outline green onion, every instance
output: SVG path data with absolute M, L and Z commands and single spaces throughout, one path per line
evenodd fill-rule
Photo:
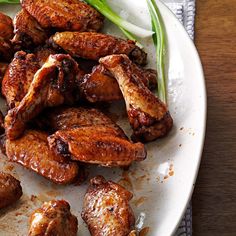
M 157 65 L 158 79 L 158 96 L 165 104 L 167 101 L 166 88 L 165 67 L 166 46 L 166 35 L 164 23 L 162 17 L 158 8 L 156 4 L 155 0 L 146 0 L 147 2 L 151 18 L 153 31 L 156 33 L 153 36 L 153 41 L 156 48 Z
M 152 36 L 153 32 L 145 29 L 143 29 L 123 19 L 116 13 L 111 9 L 106 0 L 85 0 L 85 1 L 96 9 L 107 18 L 112 22 L 122 29 L 122 31 L 125 30 L 126 31 L 125 35 L 129 37 L 134 38 L 133 34 L 134 35 L 138 36 L 136 37 L 144 38 Z
M 0 3 L 4 3 L 13 4 L 19 4 L 20 2 L 20 0 L 0 0 Z

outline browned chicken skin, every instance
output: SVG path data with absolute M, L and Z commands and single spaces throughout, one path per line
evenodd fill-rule
M 87 4 L 81 1 L 77 0 L 21 0 L 22 7 L 28 11 L 39 23 L 43 28 L 53 28 L 60 31 L 96 31 L 100 30 L 103 25 L 103 16 L 99 13 L 93 8 Z
M 6 154 L 9 160 L 18 163 L 31 170 L 32 170 L 55 183 L 62 184 L 68 184 L 74 182 L 78 178 L 79 170 L 77 163 L 71 161 L 61 156 L 54 154 L 49 148 L 47 140 L 48 134 L 41 131 L 31 130 L 27 130 L 21 138 L 12 141 L 7 139 L 5 144 L 6 150 Z
M 14 203 L 18 200 L 19 200 L 22 195 L 22 188 L 19 181 L 9 174 L 8 174 L 1 172 L 0 173 L 0 209 L 8 206 Z
M 88 226 L 90 232 L 92 236 L 127 236 L 131 231 L 134 226 L 135 221 L 134 214 L 128 202 L 132 199 L 133 194 L 121 186 L 111 181 L 106 181 L 102 176 L 98 176 L 90 180 L 90 185 L 84 198 L 83 206 L 83 210 L 81 216 Z
M 53 36 L 51 36 L 50 41 L 53 46 L 62 48 L 72 56 L 86 58 L 84 59 L 98 60 L 102 57 L 113 54 L 125 54 L 129 56 L 135 63 L 142 65 L 146 64 L 147 54 L 138 47 L 136 46 L 134 41 L 121 39 L 115 37 L 111 35 L 104 34 L 92 32 L 63 32 L 61 33 L 57 33 Z
M 5 118 L 5 128 L 6 134 L 9 139 L 15 139 L 21 135 L 25 128 L 26 123 L 39 114 L 44 108 L 49 107 L 57 106 L 63 104 L 73 104 L 78 96 L 76 89 L 76 76 L 78 72 L 78 67 L 76 62 L 68 55 L 60 54 L 51 55 L 42 67 L 35 75 L 26 95 L 21 101 L 18 106 L 10 110 Z
M 38 62 L 41 68 L 42 65 L 43 67 L 43 65 L 46 61 L 50 55 L 53 55 L 58 53 L 52 48 L 47 45 L 43 45 L 45 46 L 40 46 L 35 49 L 34 51 L 35 57 L 36 57 Z
M 8 67 L 8 63 L 4 63 L 0 62 L 0 88 L 2 85 L 2 81 L 6 71 Z
M 140 161 L 146 159 L 146 151 L 142 143 L 137 143 L 133 144 L 128 140 L 120 136 L 120 132 L 117 132 L 114 128 L 98 125 L 97 126 L 76 128 L 65 130 L 60 130 L 55 133 L 48 138 L 49 144 L 51 149 L 56 153 L 62 155 L 68 156 L 72 159 L 77 161 L 109 167 L 120 166 L 128 166 L 134 161 Z
M 80 81 L 79 85 L 81 92 L 82 97 L 83 97 L 90 102 L 109 102 L 123 99 L 123 96 L 116 80 L 103 65 L 99 65 L 94 67 L 92 73 L 90 74 L 86 74 L 82 80 Z M 141 78 L 145 86 L 146 86 L 151 90 L 156 88 L 157 86 L 156 78 L 157 74 L 155 70 L 148 69 L 146 70 L 138 67 L 136 68 L 137 72 L 138 73 L 143 75 L 139 77 Z
M 13 51 L 11 45 L 10 40 L 13 36 L 13 30 L 12 19 L 4 14 L 0 12 L 0 59 L 7 60 L 8 62 L 11 58 Z
M 27 93 L 34 76 L 34 75 L 39 68 L 39 65 L 36 57 L 32 54 L 28 54 L 22 51 L 20 51 L 15 54 L 14 58 L 11 63 L 10 63 L 3 79 L 2 86 L 2 93 L 5 97 L 9 108 L 13 108 L 17 106 Z
M 142 74 L 137 73 L 137 66 L 133 63 L 130 60 L 126 55 L 112 55 L 100 59 L 100 63 L 115 77 L 119 85 L 123 95 L 126 103 L 126 107 L 130 123 L 133 129 L 133 137 L 132 137 L 135 141 L 140 140 L 146 142 L 154 140 L 160 137 L 164 136 L 169 132 L 173 125 L 173 121 L 169 113 L 165 104 L 163 103 L 145 86 L 140 77 Z
M 47 38 L 47 34 L 45 31 L 39 24 L 26 10 L 22 9 L 15 17 L 13 21 L 14 29 L 14 37 L 11 42 L 15 47 L 15 49 L 27 48 L 28 49 L 33 47 L 34 46 L 43 44 L 46 40 Z
M 78 221 L 75 216 L 71 214 L 70 209 L 70 204 L 63 200 L 51 200 L 53 201 L 45 202 L 42 207 L 34 211 L 30 218 L 30 224 L 28 236 L 76 236 L 78 228 Z

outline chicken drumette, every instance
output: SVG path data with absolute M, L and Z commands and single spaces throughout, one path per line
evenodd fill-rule
M 78 228 L 78 221 L 75 216 L 71 214 L 70 209 L 70 204 L 63 200 L 51 200 L 53 201 L 45 202 L 42 207 L 34 211 L 30 218 L 30 224 L 28 236 L 76 236 Z
M 133 212 L 128 202 L 132 199 L 133 194 L 121 186 L 111 181 L 106 181 L 102 176 L 98 176 L 90 180 L 90 185 L 84 198 L 82 216 L 83 219 L 86 223 L 92 236 L 109 236 L 113 235 L 120 236 L 128 236 L 134 226 L 135 220 Z
M 8 62 L 11 58 L 13 52 L 10 41 L 12 39 L 13 35 L 13 30 L 12 19 L 4 14 L 0 12 L 0 59 L 7 60 Z
M 86 59 L 97 60 L 102 57 L 113 54 L 125 54 L 129 56 L 131 60 L 138 64 L 142 65 L 146 64 L 147 54 L 138 47 L 136 46 L 134 41 L 121 39 L 115 37 L 111 35 L 104 34 L 92 32 L 60 32 L 62 33 L 57 33 L 53 36 L 51 36 L 50 41 L 52 45 L 56 48 L 58 48 L 58 46 L 63 49 L 67 52 L 72 56 L 77 57 L 81 57 Z
M 63 156 L 57 155 L 50 150 L 47 140 L 48 134 L 41 131 L 31 130 L 26 130 L 22 137 L 16 140 L 11 140 L 7 139 L 5 143 L 6 153 L 7 156 L 10 161 L 16 162 L 31 170 L 56 183 L 61 184 L 68 184 L 74 182 L 78 178 L 81 171 L 76 163 L 71 161 Z
M 10 110 L 5 118 L 5 124 L 6 134 L 9 139 L 14 139 L 20 136 L 24 130 L 27 122 L 39 114 L 44 108 L 49 107 L 57 106 L 63 104 L 73 104 L 77 100 L 78 96 L 76 84 L 77 77 L 78 71 L 78 66 L 76 62 L 68 55 L 60 54 L 50 55 L 49 57 L 42 67 L 38 70 L 34 76 L 27 93 L 19 103 L 18 105 Z
M 22 9 L 14 18 L 13 22 L 14 28 L 14 37 L 11 41 L 15 48 L 16 49 L 24 48 L 28 49 L 34 47 L 32 46 L 43 44 L 46 40 L 48 36 L 47 32 L 41 27 L 34 17 L 31 16 L 26 10 Z
M 58 31 L 98 31 L 103 25 L 103 21 L 104 19 L 102 15 L 93 8 L 87 4 L 81 1 L 75 0 L 30 0 L 21 0 L 21 4 L 24 9 L 38 21 L 41 27 Z
M 116 79 L 122 92 L 124 99 L 126 103 L 126 107 L 130 123 L 133 129 L 133 137 L 132 137 L 135 141 L 140 140 L 144 142 L 152 141 L 159 137 L 165 136 L 169 132 L 173 125 L 173 121 L 165 104 L 160 101 L 144 84 L 141 78 L 142 74 L 137 72 L 137 66 L 133 63 L 130 60 L 126 55 L 111 55 L 100 59 L 99 61 Z
M 22 188 L 19 181 L 9 174 L 8 174 L 1 172 L 0 173 L 0 209 L 8 206 L 19 200 L 22 195 Z

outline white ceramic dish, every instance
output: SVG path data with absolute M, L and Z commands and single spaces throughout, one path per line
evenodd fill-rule
M 148 236 L 170 236 L 174 233 L 184 212 L 193 190 L 200 162 L 205 132 L 206 108 L 206 99 L 204 79 L 201 63 L 194 45 L 182 26 L 170 11 L 162 3 L 158 3 L 166 25 L 169 47 L 169 81 L 168 85 L 169 101 L 169 108 L 174 120 L 174 126 L 168 137 L 151 143 L 147 145 L 148 157 L 145 161 L 133 164 L 129 172 L 124 174 L 121 169 L 108 169 L 94 166 L 90 170 L 90 177 L 100 174 L 115 181 L 120 181 L 133 190 L 134 196 L 132 204 L 137 219 L 141 213 L 145 213 L 143 227 L 150 227 Z M 81 186 L 57 186 L 16 164 L 8 163 L 6 157 L 2 156 L 0 162 L 0 169 L 10 172 L 15 176 L 20 179 L 23 187 L 24 196 L 18 204 L 0 213 L 0 235 L 9 236 L 17 235 L 22 236 L 27 234 L 28 217 L 31 211 L 41 205 L 43 201 L 55 198 L 63 198 L 69 201 L 73 213 L 79 218 L 79 230 L 78 235 L 83 236 L 89 235 L 88 231 L 80 216 L 82 200 L 87 187 L 87 182 Z M 150 29 L 150 21 L 144 0 L 134 1 L 117 0 L 111 2 L 118 9 L 120 5 L 125 9 L 129 9 L 129 19 L 139 25 Z M 150 39 L 143 42 L 149 54 L 149 67 L 155 68 L 154 48 Z M 0 10 L 12 16 L 18 11 L 19 6 L 7 5 L 0 5 Z M 126 119 L 121 114 L 118 121 L 130 135 L 130 129 Z M 115 34 L 119 33 L 115 26 L 107 23 L 105 29 L 107 33 Z M 125 113 L 124 107 L 120 104 L 116 104 L 118 114 Z M 1 100 L 1 110 L 4 109 L 4 104 Z M 127 16 L 126 12 L 122 11 L 123 16 Z

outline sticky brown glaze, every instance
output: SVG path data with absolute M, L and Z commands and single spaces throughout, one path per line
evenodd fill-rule
M 78 228 L 78 221 L 76 217 L 70 213 L 70 207 L 69 203 L 63 200 L 51 200 L 53 201 L 45 202 L 42 207 L 34 211 L 30 217 L 29 224 L 29 231 L 28 236 L 76 236 Z
M 103 21 L 104 19 L 102 15 L 93 8 L 87 4 L 81 1 L 75 0 L 21 0 L 22 7 L 28 11 L 39 23 L 43 28 L 53 28 L 60 31 L 96 31 L 100 30 L 103 25 Z
M 64 130 L 58 130 L 54 135 L 49 136 L 48 140 L 50 147 L 55 153 L 69 157 L 74 160 L 86 163 L 95 164 L 108 167 L 119 166 L 128 166 L 134 161 L 143 161 L 146 157 L 146 151 L 144 145 L 140 143 L 136 143 L 134 144 L 125 138 L 120 136 L 120 132 L 113 128 L 105 125 L 101 126 L 97 125 L 98 126 L 76 128 Z
M 115 37 L 110 35 L 92 32 L 60 32 L 62 33 L 57 33 L 53 36 L 51 36 L 50 40 L 51 44 L 55 47 L 59 47 L 63 49 L 71 55 L 77 57 L 81 57 L 86 59 L 97 60 L 102 57 L 113 54 L 125 54 L 129 56 L 135 63 L 142 65 L 146 64 L 147 54 L 138 47 L 136 46 L 134 41 L 121 39 Z
M 6 173 L 0 172 L 0 209 L 9 206 L 19 200 L 22 195 L 22 188 L 20 184 L 20 181 L 16 179 L 11 175 Z
M 3 79 L 2 86 L 2 93 L 5 97 L 9 108 L 13 108 L 17 106 L 27 93 L 34 76 L 34 75 L 39 68 L 39 66 L 38 62 L 36 58 L 33 54 L 27 54 L 26 52 L 20 51 L 15 54 L 14 58 L 11 63 L 10 63 Z
M 91 74 L 86 74 L 82 80 L 80 81 L 79 85 L 81 92 L 81 96 L 90 102 L 109 102 L 123 99 L 123 96 L 116 80 L 109 71 L 105 69 L 104 65 L 99 65 L 94 67 Z M 136 73 L 138 73 L 141 79 L 145 86 L 147 86 L 151 91 L 157 87 L 157 78 L 156 80 L 157 75 L 156 71 L 151 69 L 143 69 L 139 67 L 136 67 Z
M 83 205 L 83 209 L 81 215 L 83 219 L 88 226 L 90 232 L 92 236 L 109 236 L 113 235 L 120 236 L 127 236 L 132 230 L 134 226 L 135 220 L 134 214 L 128 202 L 133 198 L 133 194 L 121 186 L 111 181 L 106 181 L 102 176 L 98 176 L 90 180 L 90 185 L 85 195 Z
M 10 61 L 11 57 L 12 57 L 13 51 L 10 41 L 10 40 L 13 36 L 13 30 L 12 19 L 8 16 L 0 12 L 0 59 L 3 60 Z
M 47 37 L 47 33 L 46 32 L 39 24 L 36 20 L 36 19 L 31 16 L 26 10 L 22 9 L 14 18 L 13 22 L 14 28 L 14 37 L 11 42 L 14 46 L 14 48 L 18 50 L 24 48 L 28 49 L 42 44 L 46 41 Z
M 28 92 L 20 102 L 18 106 L 10 110 L 5 118 L 5 129 L 7 137 L 12 140 L 18 138 L 23 132 L 25 128 L 26 123 L 38 115 L 44 108 L 49 107 L 57 106 L 63 104 L 73 104 L 78 98 L 78 94 L 76 84 L 76 76 L 79 70 L 76 62 L 68 55 L 60 54 L 50 55 L 48 59 L 42 67 L 42 68 L 37 71 L 29 88 Z
M 171 117 L 165 104 L 158 99 L 144 84 L 140 76 L 142 75 L 136 72 L 136 65 L 125 55 L 112 55 L 100 59 L 100 63 L 115 77 L 118 83 L 121 90 L 126 103 L 126 107 L 130 123 L 133 129 L 133 140 L 145 142 L 151 141 L 164 136 L 170 131 L 173 125 L 173 121 Z
M 16 140 L 12 141 L 7 139 L 5 144 L 6 150 L 6 154 L 9 160 L 13 162 L 16 162 L 29 169 L 50 180 L 55 183 L 60 184 L 68 184 L 74 182 L 78 177 L 80 171 L 77 163 L 71 161 L 61 156 L 54 154 L 49 148 L 47 140 L 48 134 L 41 131 L 31 130 L 26 130 L 22 137 Z

